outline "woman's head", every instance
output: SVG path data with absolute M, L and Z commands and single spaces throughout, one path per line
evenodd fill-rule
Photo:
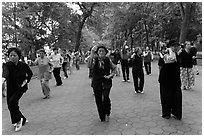
M 134 52 L 138 55 L 142 54 L 142 51 L 140 47 L 136 47 L 134 50 Z
M 55 47 L 54 49 L 53 47 L 53 51 L 56 55 L 58 52 L 58 48 Z
M 16 48 L 9 48 L 8 51 L 7 55 L 8 55 L 10 61 L 13 61 L 11 62 L 17 63 L 20 59 L 22 55 L 21 56 L 21 52 L 20 49 Z
M 40 49 L 39 52 L 41 58 L 43 58 L 46 53 L 44 49 Z
M 191 42 L 189 41 L 188 40 L 185 44 L 185 47 L 188 51 L 191 47 Z
M 104 46 L 98 46 L 98 49 L 97 47 L 96 53 L 97 53 L 99 57 L 105 57 L 108 52 L 107 48 Z

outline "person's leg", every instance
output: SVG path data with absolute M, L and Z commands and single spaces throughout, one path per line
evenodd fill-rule
M 137 90 L 139 90 L 138 87 L 138 77 L 136 73 L 132 73 L 133 77 L 134 88 L 136 93 L 140 92 Z
M 62 67 L 64 73 L 64 77 L 67 78 L 68 78 L 67 69 L 67 62 L 63 62 Z
M 185 90 L 186 90 L 187 86 L 187 69 L 182 67 L 180 69 L 180 76 L 182 85 L 182 89 Z
M 139 89 L 142 93 L 144 86 L 144 73 L 140 73 L 139 76 L 140 81 L 139 85 Z
M 149 74 L 151 74 L 151 62 L 149 62 Z
M 144 63 L 145 69 L 147 76 L 148 74 L 148 68 L 147 64 L 149 63 L 145 62 Z
M 14 124 L 20 121 L 21 118 L 26 119 L 20 111 L 19 108 L 19 101 L 23 94 L 24 93 L 20 91 L 16 91 L 14 94 L 7 96 L 7 100 L 8 108 L 9 109 L 11 118 L 12 124 Z
M 62 85 L 62 82 L 60 74 L 60 69 L 62 68 L 55 68 L 56 70 L 56 79 L 57 85 L 56 83 L 57 86 Z
M 129 78 L 129 67 L 128 62 L 127 60 L 125 66 L 126 72 L 127 80 L 131 80 Z
M 123 76 L 123 80 L 126 81 L 127 79 L 126 80 L 125 67 L 125 63 L 123 59 L 121 62 L 122 72 Z
M 182 117 L 182 92 L 180 87 L 177 87 L 173 88 L 174 93 L 173 96 L 172 109 L 172 113 L 175 117 L 176 119 L 180 120 Z
M 172 99 L 171 94 L 171 90 L 169 89 L 170 88 L 162 84 L 160 84 L 160 95 L 162 110 L 162 117 L 165 118 L 169 119 L 171 116 L 171 104 L 172 100 L 170 99 Z
M 99 116 L 101 121 L 105 121 L 105 115 L 103 106 L 102 97 L 102 91 L 96 89 L 92 89 L 94 90 L 95 99 L 98 112 Z
M 45 80 L 42 82 L 42 86 L 44 94 L 46 98 L 49 98 L 50 94 L 49 81 L 50 80 Z
M 103 98 L 104 96 L 103 100 L 103 104 L 105 113 L 107 116 L 110 116 L 111 110 L 111 102 L 109 96 L 111 88 L 105 88 L 103 92 Z

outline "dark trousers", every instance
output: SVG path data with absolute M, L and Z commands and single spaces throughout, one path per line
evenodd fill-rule
M 144 62 L 144 64 L 146 72 L 147 75 L 151 74 L 151 62 Z
M 111 108 L 111 104 L 109 96 L 110 92 L 110 89 L 112 88 L 108 88 L 102 89 L 101 90 L 93 88 L 95 97 L 95 99 L 98 111 L 99 116 L 101 120 L 102 121 L 106 120 L 105 119 L 106 114 L 108 117 L 110 114 Z
M 144 83 L 144 73 L 138 73 L 132 72 L 134 84 L 134 87 L 136 92 L 140 92 L 137 90 L 143 91 Z
M 61 68 L 60 67 L 58 68 L 54 68 L 53 72 L 56 82 L 56 84 L 57 86 L 62 85 L 62 81 L 60 76 L 60 72 Z
M 63 73 L 64 71 L 64 75 L 67 79 L 68 78 L 67 69 L 68 65 L 67 67 L 68 63 L 67 62 L 63 62 L 62 67 Z
M 18 91 L 14 92 L 16 93 L 11 94 L 10 95 L 9 90 L 7 96 L 7 100 L 8 110 L 9 108 L 11 118 L 12 124 L 14 124 L 20 121 L 20 120 L 22 117 L 25 122 L 26 119 L 23 115 L 19 109 L 19 101 L 22 96 L 24 92 Z
M 178 118 L 181 119 L 182 117 L 182 94 L 181 89 L 180 87 L 170 86 L 166 86 L 162 84 L 160 84 L 160 96 L 162 108 L 162 115 L 163 117 L 168 116 L 170 117 L 171 115 L 172 114 Z
M 122 60 L 121 63 L 122 68 L 123 78 L 125 81 L 128 80 L 129 80 L 129 69 L 128 60 Z

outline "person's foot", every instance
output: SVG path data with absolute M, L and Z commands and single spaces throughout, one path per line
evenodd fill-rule
M 196 75 L 199 75 L 199 72 L 197 72 Z
M 130 82 L 129 78 L 127 81 L 128 82 Z
M 140 93 L 137 91 L 135 91 L 135 94 Z
M 22 125 L 24 125 L 29 122 L 28 121 L 27 119 L 23 119 Z
M 47 99 L 47 96 L 46 96 L 44 97 L 43 98 L 43 99 Z
M 140 91 L 140 93 L 144 94 L 144 91 Z
M 172 117 L 177 120 L 181 120 L 182 119 L 174 115 Z
M 122 82 L 126 82 L 127 81 L 123 79 Z
M 15 130 L 16 132 L 21 130 L 23 121 L 23 118 L 19 119 L 21 120 L 16 124 Z
M 162 118 L 166 119 L 170 119 L 170 116 L 162 116 Z

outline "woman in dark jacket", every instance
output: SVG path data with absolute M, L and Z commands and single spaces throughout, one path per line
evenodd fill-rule
M 159 77 L 160 89 L 160 94 L 162 109 L 162 117 L 166 119 L 170 119 L 172 113 L 173 117 L 179 120 L 182 118 L 182 95 L 181 88 L 180 71 L 177 53 L 174 51 L 176 51 L 176 47 L 178 44 L 173 40 L 172 40 L 168 43 L 167 48 L 168 46 L 168 53 L 164 55 L 164 60 L 165 64 L 163 66 L 160 71 Z
M 143 59 L 141 55 L 142 55 L 142 51 L 141 48 L 137 47 L 135 50 L 135 53 L 133 54 L 131 58 L 132 66 L 132 71 L 133 79 L 134 83 L 135 93 L 144 93 L 143 89 L 144 85 L 144 79 L 143 64 Z M 138 82 L 139 79 L 139 84 Z
M 92 83 L 91 85 L 94 91 L 95 99 L 99 115 L 101 122 L 108 121 L 109 121 L 110 112 L 111 108 L 111 104 L 109 96 L 111 87 L 112 87 L 112 79 L 115 74 L 116 70 L 116 67 L 106 55 L 108 52 L 108 50 L 104 47 L 106 46 L 98 46 L 96 51 L 97 55 L 95 58 L 93 55 L 91 55 L 93 59 L 92 64 L 89 66 L 92 66 L 93 70 L 93 78 Z
M 27 120 L 26 119 L 23 115 L 19 109 L 19 101 L 23 94 L 27 91 L 28 87 L 28 84 L 33 74 L 31 70 L 27 64 L 20 61 L 19 61 L 21 57 L 21 52 L 19 49 L 15 48 L 10 48 L 8 51 L 9 61 L 6 63 L 5 64 L 3 70 L 3 76 L 6 80 L 7 84 L 7 100 L 8 108 L 10 112 L 11 120 L 15 127 L 15 131 L 19 131 L 24 124 L 25 124 Z

